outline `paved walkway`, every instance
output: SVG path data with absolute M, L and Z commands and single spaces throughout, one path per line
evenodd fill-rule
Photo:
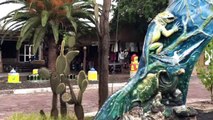
M 1 94 L 0 97 L 0 120 L 3 120 L 4 118 L 9 116 L 13 114 L 14 113 L 21 112 L 28 113 L 33 112 L 37 113 L 42 109 L 46 112 L 50 112 L 51 106 L 51 102 L 52 96 L 51 92 L 42 92 L 44 93 L 26 94 L 18 94 L 20 93 L 14 94 Z M 98 85 L 96 84 L 92 84 L 94 85 L 89 85 L 87 89 L 84 94 L 83 99 L 83 104 L 85 112 L 86 113 L 92 112 L 96 112 L 98 109 Z M 113 91 L 115 91 L 117 90 L 126 84 L 127 83 L 114 83 L 113 86 Z M 109 92 L 111 95 L 112 91 L 112 84 L 109 84 Z M 71 112 L 73 111 L 73 107 L 72 105 L 68 108 Z M 77 93 L 77 89 L 75 89 L 76 94 Z
M 210 92 L 206 90 L 204 86 L 199 79 L 195 76 L 194 75 L 191 79 L 188 91 L 187 102 L 188 103 L 196 102 L 197 101 L 201 101 L 210 100 Z
M 7 117 L 14 113 L 18 112 L 22 112 L 27 113 L 34 112 L 38 113 L 42 108 L 45 112 L 49 112 L 51 108 L 51 98 L 52 94 L 49 92 L 42 92 L 44 93 L 28 94 L 4 94 L 0 95 L 0 120 L 5 120 L 3 119 Z M 196 77 L 192 77 L 193 80 L 191 80 L 189 90 L 187 101 L 187 103 L 191 103 L 197 101 L 205 100 L 209 100 L 210 96 L 209 92 L 205 90 L 204 86 L 201 83 Z M 96 112 L 98 108 L 98 93 L 97 84 L 93 84 L 95 85 L 90 85 L 86 91 L 83 98 L 83 103 L 84 109 L 86 113 Z M 125 85 L 127 83 L 116 83 L 113 85 L 114 90 L 112 91 L 115 91 Z M 73 111 L 73 106 L 69 106 L 69 111 Z M 111 94 L 111 88 L 112 84 L 109 84 L 109 89 Z

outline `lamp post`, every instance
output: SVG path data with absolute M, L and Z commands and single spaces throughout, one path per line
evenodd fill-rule
M 84 53 L 83 64 L 83 70 L 86 71 L 86 51 L 87 47 L 85 45 L 83 48 Z

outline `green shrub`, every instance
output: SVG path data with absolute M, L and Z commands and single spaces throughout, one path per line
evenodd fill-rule
M 198 78 L 200 79 L 202 83 L 209 92 L 210 90 L 211 96 L 211 100 L 213 103 L 213 61 L 211 58 L 210 61 L 211 59 L 209 66 L 203 66 L 198 64 L 197 66 L 197 70 L 196 68 Z M 212 49 L 213 51 L 213 40 L 212 43 L 211 41 L 207 47 L 206 47 L 205 51 L 206 51 L 211 54 L 212 54 L 211 51 Z
M 211 62 L 209 66 L 207 68 L 203 67 L 204 68 L 200 67 L 199 69 L 199 66 L 197 70 L 198 72 L 198 76 L 203 84 L 207 90 L 211 92 L 211 100 L 213 103 L 213 63 Z

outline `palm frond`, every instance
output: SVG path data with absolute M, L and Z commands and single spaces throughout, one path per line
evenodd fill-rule
M 42 10 L 41 15 L 41 21 L 42 27 L 45 27 L 49 18 L 50 13 L 46 10 Z
M 20 35 L 22 38 L 25 34 L 27 30 L 28 31 L 30 29 L 34 28 L 34 24 L 35 26 L 38 22 L 39 24 L 40 18 L 39 16 L 35 16 L 33 17 L 28 20 L 27 21 L 23 27 L 22 28 Z
M 23 37 L 19 36 L 19 38 L 17 42 L 16 47 L 17 50 L 21 48 L 22 43 L 27 39 L 32 37 L 33 35 L 33 30 L 31 29 L 28 31 L 27 31 Z
M 0 5 L 3 5 L 13 3 L 18 3 L 19 5 L 20 1 L 16 0 L 6 0 L 8 1 L 1 2 Z
M 33 51 L 36 52 L 38 47 L 42 41 L 42 40 L 50 27 L 52 32 L 50 32 L 54 37 L 56 43 L 58 43 L 59 39 L 59 34 L 60 36 L 61 31 L 66 32 L 67 32 L 67 30 L 75 32 L 83 33 L 90 32 L 95 29 L 90 25 L 92 24 L 96 24 L 96 18 L 95 16 L 99 15 L 99 13 L 95 15 L 94 5 L 93 0 L 75 0 L 74 2 L 70 3 L 63 3 L 65 4 L 59 7 L 56 7 L 52 4 L 50 0 L 42 0 L 42 5 L 44 5 L 45 6 L 41 9 L 37 3 L 37 2 L 30 3 L 25 0 L 8 0 L 4 2 L 0 2 L 0 5 L 11 3 L 20 4 L 20 3 L 24 5 L 23 7 L 17 9 L 12 11 L 5 16 L 0 21 L 1 22 L 5 21 L 3 26 L 4 32 L 4 34 L 8 34 L 11 30 L 17 29 L 21 29 L 20 32 L 20 37 L 17 43 L 17 49 L 21 47 L 22 42 L 27 39 L 33 37 L 33 41 L 34 46 Z M 60 14 L 56 12 L 61 10 L 64 14 Z M 100 8 L 98 4 L 97 8 L 97 10 L 98 8 L 100 13 Z M 18 22 L 22 22 L 19 25 Z
M 29 19 L 32 15 L 29 14 L 25 12 L 17 12 L 19 11 L 15 12 L 15 15 L 13 15 L 12 19 L 15 21 L 22 19 L 20 20 L 23 21 Z
M 90 12 L 82 10 L 77 10 L 79 11 L 74 11 L 73 13 L 73 17 L 78 18 L 86 19 L 90 21 L 91 23 L 96 24 L 96 22 L 93 14 L 91 13 L 93 12 Z
M 17 24 L 19 24 L 19 22 L 13 22 L 15 23 L 10 23 L 12 24 L 6 27 L 8 28 L 4 29 L 3 29 L 2 33 L 5 34 L 7 33 L 4 33 L 10 30 L 15 27 L 16 27 Z
M 55 41 L 56 45 L 57 44 L 59 39 L 59 23 L 57 22 L 53 22 L 55 21 L 51 20 L 50 23 L 53 33 L 53 34 Z
M 4 22 L 4 23 L 1 29 L 4 30 L 5 30 L 5 27 L 12 22 L 14 21 L 10 18 L 11 19 L 9 19 L 5 21 Z
M 35 38 L 33 40 L 33 54 L 35 55 L 40 45 L 41 44 L 46 32 L 46 28 L 41 26 L 37 28 L 36 29 L 36 30 L 34 34 Z
M 44 0 L 44 4 L 47 10 L 50 10 L 52 8 L 52 4 L 51 4 L 50 0 Z
M 77 32 L 77 25 L 73 17 L 68 17 L 70 18 L 67 18 L 71 24 L 74 29 L 75 32 Z

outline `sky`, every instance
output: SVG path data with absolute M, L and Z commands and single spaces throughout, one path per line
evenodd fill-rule
M 9 4 L 5 5 L 0 5 L 0 18 L 3 18 L 1 17 L 5 16 L 11 11 L 21 7 L 21 5 L 12 4 Z M 2 1 L 4 0 L 0 0 Z
M 5 5 L 0 5 L 0 17 L 1 19 L 4 15 L 5 16 L 11 11 L 21 7 L 21 5 L 13 4 L 9 4 Z M 98 2 L 96 3 L 102 4 L 103 2 L 103 0 L 95 0 Z M 7 1 L 5 0 L 0 0 L 0 1 L 4 2 L 2 1 Z M 115 4 L 114 2 L 113 4 Z

